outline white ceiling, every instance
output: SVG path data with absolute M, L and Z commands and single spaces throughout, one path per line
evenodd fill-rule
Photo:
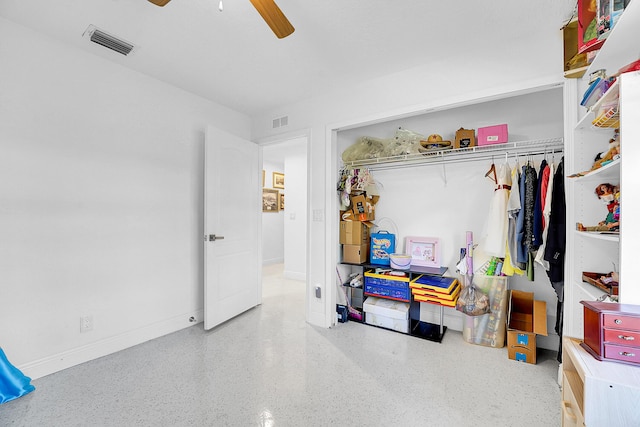
M 0 16 L 83 50 L 100 56 L 249 115 L 258 114 L 348 85 L 426 64 L 431 60 L 463 55 L 472 50 L 486 50 L 488 55 L 499 55 L 503 48 L 516 45 L 524 50 L 543 34 L 557 31 L 572 14 L 576 0 L 356 0 L 276 0 L 297 31 L 286 39 L 277 39 L 248 0 L 224 0 L 224 12 L 218 12 L 218 0 L 174 0 L 162 9 L 144 0 L 0 0 Z M 81 36 L 90 24 L 138 46 L 133 53 L 125 57 L 90 42 Z M 435 77 L 446 70 L 434 70 Z

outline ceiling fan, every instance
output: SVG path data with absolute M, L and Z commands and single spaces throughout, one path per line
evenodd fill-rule
M 293 33 L 295 29 L 274 1 L 275 0 L 250 0 L 253 5 L 278 38 L 283 38 L 288 36 Z M 158 6 L 164 6 L 171 0 L 147 0 L 150 2 Z

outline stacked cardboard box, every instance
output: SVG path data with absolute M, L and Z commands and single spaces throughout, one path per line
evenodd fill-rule
M 509 359 L 534 364 L 536 363 L 536 335 L 547 335 L 546 301 L 542 301 L 534 300 L 534 294 L 531 292 L 514 290 L 510 291 L 509 318 L 507 336 L 507 343 Z
M 343 254 L 342 261 L 346 263 L 360 264 L 366 262 L 369 250 L 369 230 L 372 224 L 368 222 L 352 221 L 340 221 L 340 242 L 343 246 Z
M 377 203 L 378 196 L 368 197 L 364 195 L 351 196 L 351 210 L 341 212 L 340 233 L 340 243 L 343 245 L 342 250 L 342 262 L 354 264 L 361 264 L 367 262 L 369 252 L 370 238 L 370 228 L 374 225 L 371 221 L 375 219 L 375 203 Z

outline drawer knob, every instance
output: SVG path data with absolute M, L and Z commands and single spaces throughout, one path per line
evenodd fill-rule
M 633 357 L 636 355 L 633 353 L 631 353 L 623 351 L 618 353 L 620 354 L 618 355 L 629 357 Z
M 618 335 L 618 338 L 624 340 L 628 341 L 632 341 L 636 338 L 632 336 L 630 336 Z
M 618 325 L 621 324 L 622 324 L 622 320 L 620 319 L 616 319 L 615 318 L 614 323 Z

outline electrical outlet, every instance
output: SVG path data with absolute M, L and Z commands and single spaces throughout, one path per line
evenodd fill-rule
M 91 315 L 86 315 L 88 316 L 81 316 L 80 319 L 80 332 L 82 333 L 87 332 L 93 330 L 93 319 Z

